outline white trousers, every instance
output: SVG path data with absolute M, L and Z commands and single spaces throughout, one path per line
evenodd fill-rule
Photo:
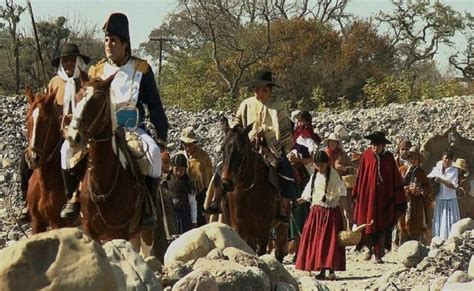
M 139 136 L 141 140 L 143 145 L 143 149 L 146 154 L 146 156 L 150 163 L 150 166 L 148 172 L 148 176 L 153 178 L 157 178 L 161 177 L 162 163 L 159 147 L 151 136 L 149 136 L 142 128 L 137 128 L 136 131 Z M 70 169 L 74 167 L 76 163 L 73 163 L 71 160 L 78 151 L 77 149 L 71 147 L 68 141 L 65 140 L 61 148 L 61 165 L 62 169 Z

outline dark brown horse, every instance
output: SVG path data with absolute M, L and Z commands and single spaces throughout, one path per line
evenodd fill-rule
M 251 125 L 244 128 L 237 126 L 231 129 L 228 125 L 225 129 L 226 133 L 222 147 L 223 156 L 222 173 L 222 185 L 227 194 L 229 212 L 230 224 L 249 245 L 256 251 L 258 255 L 262 255 L 266 253 L 271 230 L 273 226 L 276 210 L 278 194 L 278 190 L 269 180 L 269 169 L 262 158 L 257 152 L 253 150 L 248 134 L 252 126 Z M 276 257 L 281 261 L 286 253 L 287 233 L 288 226 L 283 224 L 276 225 L 277 235 L 277 240 Z
M 142 207 L 145 197 L 146 188 L 140 181 L 131 174 L 129 165 L 126 169 L 120 161 L 118 149 L 113 145 L 117 139 L 112 123 L 109 91 L 113 76 L 106 80 L 95 79 L 85 83 L 76 97 L 76 108 L 65 136 L 73 147 L 83 148 L 87 144 L 88 152 L 88 167 L 82 181 L 80 193 L 80 197 L 83 229 L 92 239 L 100 241 L 108 241 L 114 239 L 120 239 L 131 240 L 135 247 L 139 246 L 140 235 L 149 249 L 145 250 L 147 256 L 153 244 L 153 231 L 144 232 L 141 226 Z
M 55 103 L 55 91 L 48 95 L 42 93 L 34 95 L 29 88 L 26 93 L 28 98 L 29 108 L 26 117 L 28 140 L 28 147 L 26 153 L 26 160 L 30 168 L 34 170 L 29 182 L 27 198 L 28 211 L 31 217 L 33 234 L 46 231 L 48 227 L 57 228 L 68 226 L 68 222 L 60 218 L 60 212 L 62 207 L 66 201 L 64 186 L 62 180 L 60 161 L 60 148 L 63 140 L 61 134 L 61 123 L 60 125 L 61 112 Z

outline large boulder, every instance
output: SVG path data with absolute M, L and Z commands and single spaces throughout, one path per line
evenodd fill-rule
M 442 290 L 445 291 L 451 291 L 470 290 L 474 290 L 474 279 L 473 281 L 462 283 L 447 283 L 443 286 Z
M 178 281 L 172 288 L 173 291 L 187 291 L 191 290 L 198 291 L 202 290 L 211 291 L 219 291 L 217 283 L 215 279 L 209 272 L 205 271 L 193 271 Z
M 232 291 L 244 290 L 253 291 L 251 290 L 260 291 L 271 290 L 271 284 L 267 275 L 260 269 L 256 267 L 247 267 L 231 261 L 221 260 L 208 260 L 204 258 L 200 258 L 194 265 L 194 271 L 208 271 L 216 280 L 219 290 Z
M 192 268 L 186 264 L 180 261 L 176 261 L 170 265 L 163 268 L 162 285 L 164 287 L 171 286 L 187 275 L 192 272 Z
M 41 289 L 56 290 L 118 290 L 112 268 L 102 247 L 96 242 L 88 238 L 78 228 L 64 228 L 31 236 L 27 240 L 22 240 L 11 246 L 0 251 L 0 274 L 1 290 L 37 290 Z
M 171 243 L 166 252 L 164 258 L 164 265 L 166 266 L 178 261 L 186 262 L 204 257 L 212 250 L 215 248 L 222 251 L 228 247 L 234 247 L 250 254 L 256 254 L 241 237 L 230 226 L 217 222 L 213 222 L 196 229 L 191 230 L 183 234 L 176 240 Z
M 164 265 L 168 266 L 172 265 L 175 261 L 187 262 L 191 260 L 195 260 L 205 256 L 214 248 L 214 244 L 209 239 L 204 231 L 198 228 L 199 229 L 193 229 L 184 233 L 177 239 L 171 243 L 166 252 L 164 258 Z
M 424 250 L 422 245 L 417 241 L 407 241 L 399 247 L 398 252 L 398 261 L 407 267 L 413 267 L 417 265 L 423 258 L 426 254 L 425 250 Z
M 144 290 L 142 291 L 151 290 L 161 290 L 161 284 L 151 268 L 147 264 L 143 258 L 134 250 L 130 242 L 122 239 L 116 239 L 106 243 L 103 247 L 110 262 L 115 276 L 118 287 L 118 290 L 133 290 L 137 291 Z
M 234 247 L 238 249 L 242 250 L 250 254 L 255 254 L 254 250 L 243 240 L 237 232 L 228 225 L 218 222 L 213 222 L 200 227 L 201 230 L 205 232 L 207 236 L 213 243 L 216 248 L 220 250 L 223 250 L 228 247 Z
M 468 217 L 460 220 L 452 225 L 451 230 L 449 234 L 449 238 L 458 237 L 460 236 L 466 231 L 474 229 L 474 220 Z
M 469 277 L 466 272 L 458 270 L 459 271 L 455 271 L 448 279 L 446 283 L 446 284 L 451 283 L 464 283 L 470 281 L 469 278 Z

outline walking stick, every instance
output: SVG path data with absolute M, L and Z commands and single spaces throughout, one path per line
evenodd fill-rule
M 43 87 L 46 88 L 46 75 L 45 68 L 41 52 L 41 49 L 38 36 L 35 22 L 32 8 L 30 0 L 27 0 L 28 10 L 31 17 L 32 24 L 37 50 L 38 58 L 40 62 L 41 68 L 42 82 L 43 80 Z

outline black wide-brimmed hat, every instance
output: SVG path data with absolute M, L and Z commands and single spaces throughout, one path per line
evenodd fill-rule
M 386 136 L 384 132 L 378 131 L 376 131 L 370 134 L 371 135 L 364 136 L 364 138 L 369 140 L 374 144 L 391 144 L 391 142 L 386 139 Z
M 248 87 L 252 88 L 269 85 L 270 86 L 274 86 L 279 87 L 276 83 L 273 82 L 273 78 L 272 73 L 270 70 L 258 70 L 255 74 L 253 79 L 248 85 Z
M 59 56 L 58 56 L 52 60 L 52 64 L 54 67 L 58 67 L 60 63 L 61 58 L 71 56 L 79 56 L 83 59 L 85 64 L 88 64 L 90 61 L 90 57 L 87 56 L 80 53 L 80 51 L 77 45 L 72 43 L 66 43 L 62 48 Z

